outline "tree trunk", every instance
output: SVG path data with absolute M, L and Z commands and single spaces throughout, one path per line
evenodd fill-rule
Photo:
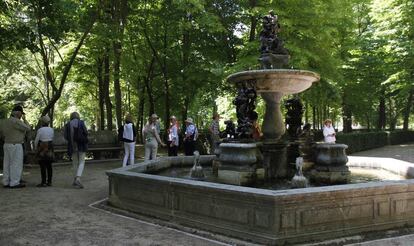
M 403 130 L 406 131 L 408 130 L 409 123 L 409 119 L 412 108 L 414 97 L 414 88 L 412 88 L 409 92 L 408 98 L 407 99 L 407 103 L 404 112 L 404 114 L 403 119 L 404 117 L 403 126 Z
M 382 89 L 381 92 L 379 101 L 378 114 L 379 114 L 377 127 L 379 128 L 377 129 L 385 129 L 386 121 L 386 112 L 385 95 L 385 89 Z
M 60 97 L 62 92 L 68 75 L 77 55 L 84 42 L 86 38 L 90 32 L 95 22 L 96 18 L 96 16 L 92 16 L 92 18 L 91 22 L 84 32 L 78 44 L 74 49 L 67 64 L 64 66 L 62 75 L 60 81 L 59 87 L 57 89 L 56 93 L 53 94 L 51 99 L 44 109 L 42 111 L 41 116 L 43 116 L 49 113 L 49 112 L 54 106 Z
M 121 43 L 115 41 L 113 45 L 114 55 L 114 67 L 113 65 L 114 71 L 113 75 L 114 79 L 115 102 L 116 122 L 118 127 L 122 125 L 122 97 L 120 85 L 120 69 L 121 49 Z
M 370 116 L 368 112 L 366 115 L 367 125 L 367 130 L 370 130 L 371 126 Z
M 312 123 L 313 129 L 316 129 L 317 125 L 317 120 L 316 113 L 317 115 L 316 108 L 316 107 L 312 105 L 311 108 L 312 106 Z
M 186 120 L 188 116 L 189 100 L 188 96 L 186 96 L 184 100 L 182 113 L 182 129 L 185 129 L 186 125 L 185 127 L 185 120 Z
M 138 78 L 137 85 L 137 89 L 139 93 L 138 113 L 138 118 L 137 123 L 138 135 L 137 133 L 138 139 L 136 140 L 140 143 L 144 143 L 142 141 L 142 130 L 144 126 L 144 116 L 145 98 L 145 86 L 140 84 Z M 144 77 L 143 80 L 145 79 Z
M 390 131 L 392 131 L 396 129 L 397 119 L 398 115 L 398 111 L 397 113 L 395 107 L 395 102 L 392 98 L 388 98 L 389 103 L 388 104 L 389 108 L 388 113 L 389 111 L 389 127 Z
M 305 124 L 308 123 L 309 123 L 309 104 L 306 100 L 305 103 L 305 115 L 304 113 L 305 119 Z
M 144 78 L 144 82 L 145 84 L 148 97 L 149 107 L 148 111 L 149 115 L 151 115 L 155 113 L 155 102 L 152 87 L 151 82 L 153 78 L 154 65 L 155 61 L 155 57 L 153 56 L 148 68 L 146 77 Z
M 257 17 L 252 14 L 250 17 L 250 23 L 251 23 L 249 35 L 249 42 L 251 42 L 255 40 L 256 38 L 256 33 L 257 21 Z M 257 0 L 249 0 L 249 6 L 252 11 L 256 7 L 257 3 Z
M 109 52 L 109 48 L 106 48 L 104 59 L 104 88 L 105 98 L 105 102 L 107 121 L 107 127 L 108 131 L 113 129 L 113 125 L 112 118 L 113 118 L 112 113 L 112 105 L 110 95 L 110 69 Z
M 165 100 L 165 102 L 164 129 L 168 129 L 169 127 L 170 107 L 170 93 L 168 77 L 167 71 L 167 54 L 168 50 L 167 37 L 167 32 L 168 28 L 166 24 L 165 23 L 164 30 L 164 47 L 163 66 L 164 88 Z
M 103 75 L 103 59 L 99 58 L 98 59 L 96 64 L 97 66 L 97 72 L 98 88 L 98 92 L 99 116 L 99 120 L 98 129 L 100 130 L 104 130 L 105 128 L 105 110 L 104 106 L 105 100 L 105 90 Z
M 343 131 L 344 133 L 348 133 L 352 132 L 352 113 L 351 109 L 347 103 L 347 97 L 346 93 L 343 93 L 343 99 L 342 97 L 343 105 L 342 103 L 343 119 Z
M 117 127 L 122 126 L 122 97 L 120 83 L 120 68 L 121 64 L 122 44 L 127 11 L 126 10 L 126 0 L 118 1 L 120 0 L 112 0 L 112 20 L 114 24 L 115 28 L 116 38 L 112 41 L 114 56 L 114 66 L 113 64 L 114 71 L 113 75 L 114 79 L 115 104 L 116 119 Z

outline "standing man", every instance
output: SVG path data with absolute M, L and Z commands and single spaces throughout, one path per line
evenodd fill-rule
M 197 137 L 198 137 L 198 131 L 196 127 L 193 122 L 192 118 L 188 118 L 185 120 L 186 128 L 185 132 L 184 145 L 185 155 L 187 156 L 191 156 L 195 150 Z
M 218 146 L 220 139 L 219 123 L 219 119 L 220 117 L 218 113 L 214 113 L 213 116 L 213 120 L 211 124 L 209 129 L 211 138 L 211 153 L 209 154 L 214 154 L 215 150 Z
M 3 149 L 4 149 L 3 172 L 3 187 L 8 188 L 22 188 L 26 186 L 24 184 L 20 183 L 23 166 L 23 156 L 24 158 L 23 148 L 22 144 L 24 143 L 26 132 L 30 131 L 30 127 L 25 118 L 22 106 L 18 105 L 13 108 L 11 117 L 3 121 L 2 129 L 2 133 L 4 137 L 4 144 Z
M 75 176 L 72 185 L 77 188 L 84 188 L 80 181 L 80 177 L 81 177 L 84 169 L 86 152 L 88 148 L 88 132 L 86 127 L 84 121 L 80 120 L 80 115 L 76 112 L 72 112 L 70 116 L 70 121 L 65 124 L 64 131 L 64 137 L 68 143 L 68 154 L 71 158 L 73 167 L 75 173 L 74 176 Z

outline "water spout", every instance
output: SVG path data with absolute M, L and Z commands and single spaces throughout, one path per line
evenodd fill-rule
M 296 160 L 295 164 L 296 168 L 296 172 L 291 182 L 292 184 L 292 188 L 304 188 L 308 187 L 308 182 L 307 178 L 303 175 L 302 169 L 303 165 L 303 157 L 297 157 Z
M 205 174 L 204 173 L 201 165 L 200 164 L 200 155 L 198 151 L 194 151 L 194 164 L 190 171 L 190 177 L 193 179 L 202 180 L 205 178 Z

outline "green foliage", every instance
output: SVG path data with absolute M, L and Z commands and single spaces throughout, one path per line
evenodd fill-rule
M 122 112 L 131 112 L 137 119 L 140 114 L 147 116 L 152 109 L 149 100 L 153 100 L 155 112 L 165 120 L 168 105 L 170 115 L 194 118 L 201 129 L 208 125 L 213 111 L 218 110 L 224 119 L 235 118 L 235 109 L 231 102 L 236 90 L 226 82 L 226 77 L 235 72 L 258 68 L 259 45 L 258 36 L 261 30 L 261 17 L 273 8 L 279 17 L 281 28 L 280 35 L 291 55 L 289 67 L 319 72 L 321 80 L 299 96 L 308 107 L 305 113 L 318 126 L 324 118 L 333 118 L 335 122 L 339 122 L 344 109 L 348 109 L 354 122 L 370 128 L 376 125 L 381 97 L 386 97 L 387 122 L 389 126 L 401 124 L 408 108 L 408 119 L 412 121 L 413 116 L 409 96 L 414 89 L 414 2 L 409 0 L 300 0 L 262 1 L 206 0 L 127 1 L 126 12 L 128 17 L 121 22 L 124 30 L 120 33 L 120 23 L 115 21 L 114 9 L 108 5 L 124 1 L 27 0 L 23 1 L 0 0 L 0 90 L 1 112 L 7 112 L 15 102 L 23 101 L 29 110 L 28 117 L 34 125 L 41 111 L 51 99 L 52 89 L 47 81 L 40 41 L 44 43 L 53 78 L 58 85 L 68 58 L 90 20 L 91 12 L 98 8 L 98 20 L 80 52 L 68 77 L 66 87 L 54 108 L 54 121 L 58 127 L 65 121 L 71 111 L 76 110 L 89 122 L 97 124 L 99 113 L 98 63 L 107 49 L 110 65 L 110 98 L 115 103 L 115 97 L 113 85 L 115 60 L 113 42 L 121 43 L 120 85 L 122 93 Z M 264 103 L 259 99 L 257 108 L 261 119 L 264 113 Z M 144 112 L 140 112 L 139 104 L 144 101 Z

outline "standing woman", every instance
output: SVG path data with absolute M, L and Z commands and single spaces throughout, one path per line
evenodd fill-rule
M 68 141 L 68 154 L 71 158 L 73 167 L 75 173 L 74 176 L 75 176 L 72 185 L 76 188 L 84 188 L 80 181 L 84 169 L 86 153 L 88 149 L 88 132 L 84 121 L 80 119 L 80 116 L 78 112 L 72 112 L 70 115 L 70 121 L 65 124 L 64 138 Z
M 324 138 L 324 142 L 329 143 L 335 143 L 336 141 L 336 139 L 335 134 L 336 136 L 335 130 L 332 125 L 332 120 L 328 119 L 327 118 L 324 122 L 323 132 Z
M 168 131 L 168 156 L 177 156 L 178 149 L 179 143 L 178 126 L 177 121 L 175 116 L 171 116 L 170 119 L 170 127 Z
M 156 120 L 157 122 L 158 117 L 156 114 L 152 114 L 149 118 L 148 122 L 144 127 L 142 133 L 144 139 L 145 152 L 144 159 L 145 161 L 150 160 L 155 160 L 157 155 L 158 143 L 162 145 L 162 146 L 166 146 L 165 145 L 161 140 L 158 133 L 156 125 Z
M 53 144 L 54 132 L 53 128 L 49 127 L 50 119 L 47 115 L 41 117 L 41 128 L 38 129 L 37 132 L 34 143 L 34 147 L 36 151 L 38 159 L 39 164 L 41 169 L 41 183 L 36 186 L 41 187 L 51 186 L 52 182 L 52 163 L 54 158 L 53 149 Z M 46 172 L 47 174 L 47 180 L 46 177 Z
M 130 165 L 134 164 L 135 148 L 136 134 L 136 130 L 132 120 L 132 116 L 128 113 L 125 118 L 125 124 L 119 128 L 119 134 L 121 137 L 121 141 L 124 142 L 124 156 L 122 166 L 125 167 L 128 163 L 128 158 L 129 160 L 129 165 Z

